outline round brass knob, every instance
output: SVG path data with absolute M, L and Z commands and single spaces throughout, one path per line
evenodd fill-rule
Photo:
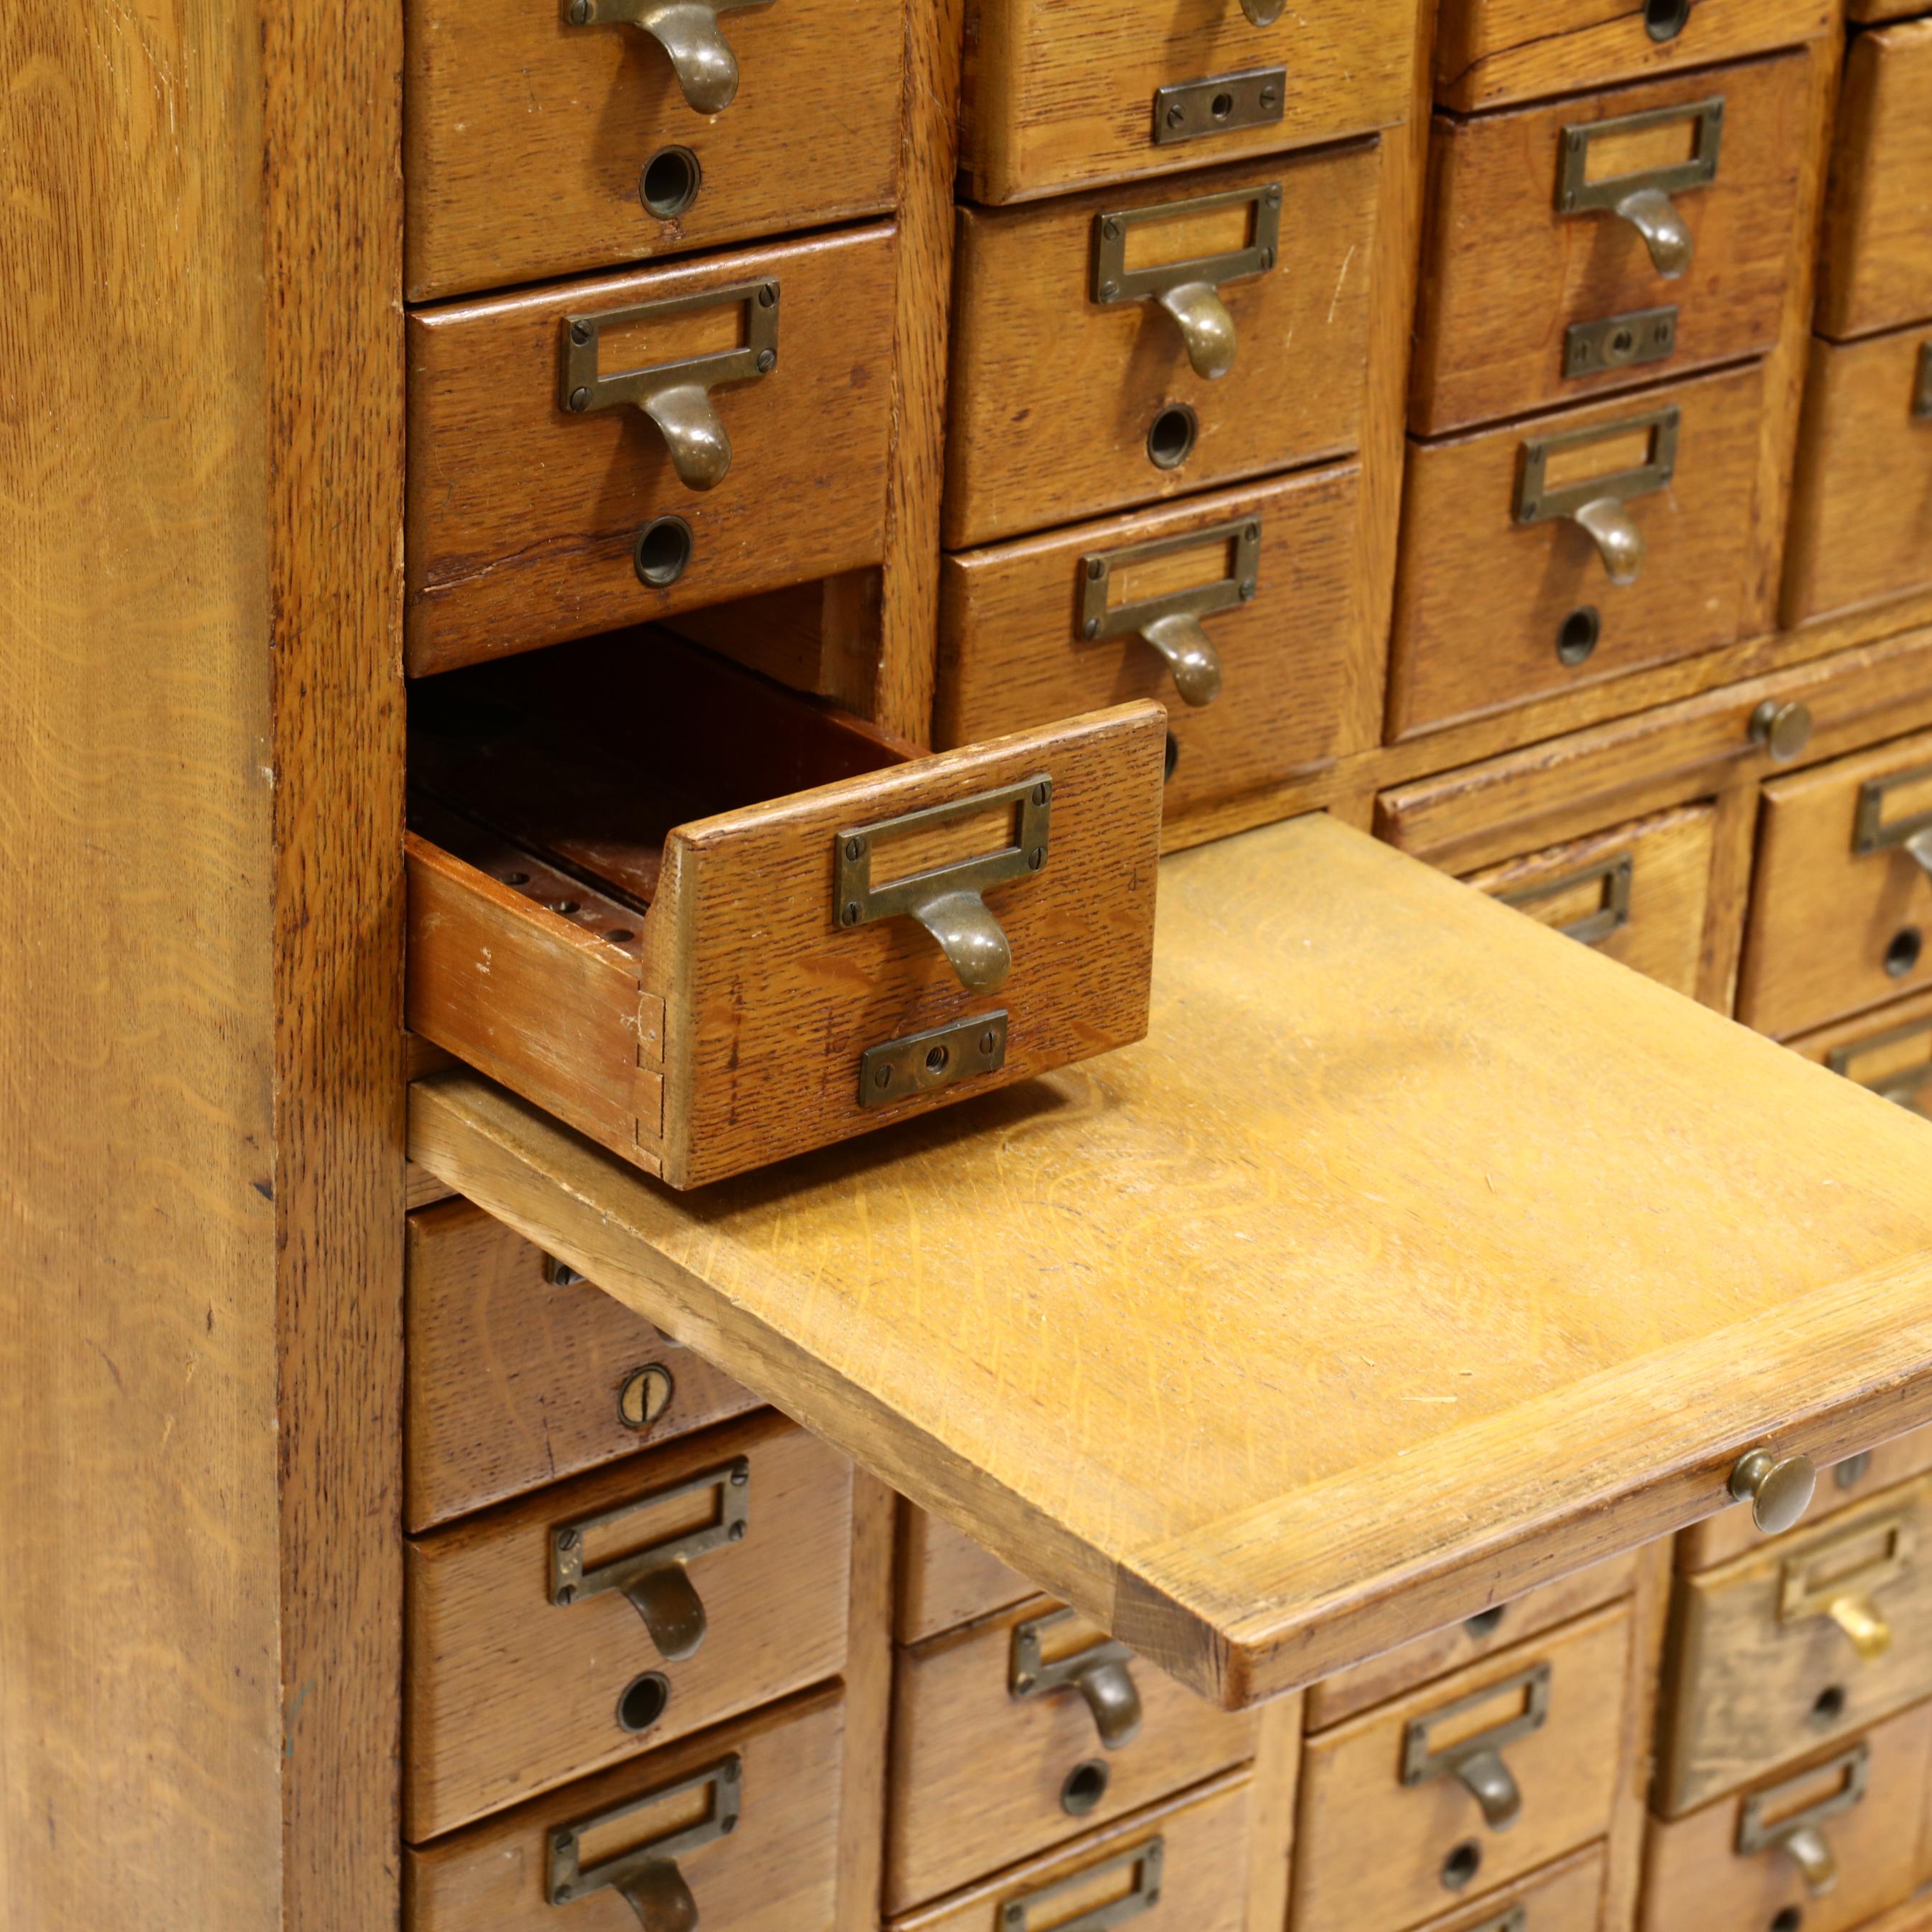
M 1749 728 L 1753 740 L 1767 750 L 1774 762 L 1786 763 L 1802 754 L 1809 743 L 1814 722 L 1808 706 L 1800 701 L 1780 704 L 1767 698 L 1753 712 Z
M 1780 1534 L 1796 1525 L 1810 1502 L 1816 1485 L 1816 1469 L 1810 1457 L 1800 1454 L 1780 1457 L 1762 1448 L 1753 1450 L 1741 1458 L 1732 1472 L 1729 1486 L 1733 1498 L 1751 1502 L 1754 1525 L 1767 1535 Z

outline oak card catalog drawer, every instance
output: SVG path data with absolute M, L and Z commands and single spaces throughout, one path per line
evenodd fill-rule
M 1066 1849 L 1026 1862 L 890 1922 L 886 1932 L 1104 1932 L 1131 1921 L 1134 1932 L 1246 1932 L 1250 1816 L 1249 1784 L 1245 1774 L 1229 1773 L 1178 1800 L 1140 1812 L 1119 1825 L 1092 1834 Z
M 1414 0 L 1355 0 L 1349 5 L 1292 10 L 1279 0 L 1188 0 L 1156 6 L 1141 0 L 968 0 L 960 164 L 973 200 L 994 204 L 1307 145 L 1396 124 L 1408 113 L 1413 58 Z
M 410 1028 L 673 1185 L 689 1187 L 1021 1079 L 1138 1038 L 1146 1026 L 1164 728 L 1160 709 L 1144 703 L 932 758 L 669 638 L 641 633 L 508 661 L 418 687 L 412 727 L 408 1006 Z
M 1809 129 L 1811 58 L 1802 51 L 1686 77 L 1470 119 L 1437 116 L 1432 131 L 1432 191 L 1412 373 L 1411 428 L 1432 435 L 1768 351 L 1777 341 L 1786 284 L 1798 254 L 1798 174 Z
M 408 1528 L 416 1531 L 746 1412 L 757 1403 L 748 1390 L 470 1202 L 456 1198 L 418 1210 L 407 1220 L 406 1283 L 406 1399 L 404 1435 Z
M 1021 208 L 959 211 L 943 540 L 953 549 L 1347 452 L 1357 445 L 1366 377 L 1370 265 L 1378 178 L 1377 144 L 1366 142 Z
M 1495 866 L 1466 876 L 1466 882 L 1688 997 L 1696 997 L 1700 978 L 1714 844 L 1715 808 L 1702 804 L 1682 807 Z
M 1296 475 L 1151 511 L 947 557 L 943 568 L 935 742 L 944 748 L 1138 697 L 1159 700 L 1168 710 L 1166 812 L 1259 789 L 1373 742 L 1377 722 L 1364 714 L 1373 671 L 1350 646 L 1360 472 L 1352 466 Z
M 1256 1720 L 1219 1711 L 1134 1656 L 1096 1627 L 1046 1599 L 1038 1600 L 899 1654 L 896 1660 L 884 1902 L 888 1912 L 898 1912 L 1182 1789 L 1252 1755 Z
M 1624 398 L 1411 447 L 1408 464 L 1391 675 L 1390 720 L 1399 736 L 1730 644 L 1738 636 L 1753 550 L 1763 376 L 1754 365 Z
M 1750 1928 L 1750 1932 L 1846 1932 L 1905 1900 L 1928 1875 L 1921 1818 L 1932 1760 L 1932 1706 L 1922 1705 L 1846 1742 L 1820 1748 L 1797 1768 L 1781 1772 L 1676 1821 L 1651 1822 L 1640 1926 L 1642 1932 L 1710 1932 L 1712 1928 Z
M 1927 208 L 1932 202 L 1932 20 L 1917 20 L 1853 37 L 1847 55 L 1834 136 L 1835 145 L 1820 254 L 1816 327 L 1823 335 L 1842 340 L 1932 317 L 1932 257 L 1927 249 Z
M 1403 1928 L 1442 1911 L 1460 1895 L 1486 1893 L 1604 1834 L 1622 1779 L 1633 1613 L 1626 1603 L 1595 1613 L 1538 1641 L 1514 1647 L 1307 1740 L 1304 1750 L 1292 1876 L 1292 1932 L 1353 1932 L 1363 1925 Z
M 1792 1049 L 1912 1111 L 1932 1119 L 1932 992 L 1927 992 L 1791 1041 Z M 1929 1436 L 1924 1446 L 1928 1463 L 1932 1463 L 1932 1432 L 1918 1432 Z
M 1736 58 L 1789 45 L 1826 33 L 1835 22 L 1835 10 L 1828 0 L 1645 0 L 1634 7 L 1630 0 L 1444 0 L 1437 18 L 1434 69 L 1436 99 L 1442 104 L 1463 112 Z
M 1884 745 L 1764 785 L 1758 851 L 1737 1010 L 1744 1023 L 1778 1037 L 1798 1033 L 1932 982 L 1932 734 Z
M 1429 1921 L 1416 1932 L 1600 1932 L 1607 1862 L 1604 1847 L 1598 1846 L 1558 1860 L 1517 1883 Z
M 898 1642 L 910 1645 L 1037 1594 L 1036 1588 L 954 1526 L 902 1499 L 896 1548 L 897 1572 L 895 1634 Z
M 851 1521 L 850 1465 L 836 1450 L 780 1417 L 766 1414 L 736 1423 L 407 1544 L 408 1754 L 405 1773 L 405 1835 L 418 1843 L 491 1810 L 838 1673 L 844 1665 Z
M 430 1846 L 406 1851 L 404 1924 L 409 1932 L 624 1932 L 624 1928 L 700 1925 L 728 1932 L 834 1932 L 843 1731 L 842 1694 L 836 1686 L 798 1696 L 566 1788 Z
M 878 563 L 883 550 L 895 230 L 878 227 L 416 313 L 408 319 L 410 464 L 406 534 L 406 655 L 412 674 L 427 673 Z
M 417 301 L 584 271 L 886 211 L 894 200 L 904 34 L 901 0 L 699 0 L 681 5 L 655 0 L 406 0 L 408 56 L 405 97 L 406 293 Z
M 1932 1478 L 1922 1478 L 1830 1518 L 1804 1534 L 1780 1538 L 1715 1568 L 1678 1581 L 1666 1719 L 1654 1808 L 1672 1817 L 1932 1693 Z

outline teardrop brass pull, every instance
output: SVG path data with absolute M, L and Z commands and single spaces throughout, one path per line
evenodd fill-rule
M 1874 1662 L 1882 1658 L 1891 1648 L 1892 1630 L 1884 1616 L 1868 1598 L 1849 1594 L 1833 1600 L 1826 1607 L 1826 1614 L 1850 1640 L 1864 1662 Z
M 678 384 L 659 389 L 640 400 L 638 406 L 662 433 L 676 474 L 687 488 L 707 491 L 722 482 L 729 471 L 733 453 L 728 433 L 705 387 L 695 384 Z
M 1272 25 L 1281 17 L 1286 5 L 1286 0 L 1241 0 L 1242 9 L 1250 23 L 1258 27 L 1264 27 Z
M 617 24 L 632 26 L 657 41 L 669 59 L 687 104 L 694 112 L 708 116 L 722 112 L 734 99 L 740 78 L 737 60 L 720 30 L 718 14 L 732 7 L 769 3 L 769 0 L 571 0 L 565 16 L 568 24 L 578 27 Z
M 1142 627 L 1140 634 L 1160 653 L 1172 670 L 1177 692 L 1187 704 L 1198 707 L 1210 704 L 1220 692 L 1222 682 L 1222 666 L 1213 642 L 1197 618 L 1189 614 L 1177 613 L 1153 620 Z
M 1932 875 L 1932 826 L 1928 826 L 1904 841 L 1904 849 L 1928 875 Z
M 1658 188 L 1647 188 L 1637 189 L 1613 204 L 1612 212 L 1635 228 L 1645 242 L 1654 266 L 1663 279 L 1679 279 L 1691 266 L 1694 245 L 1689 227 L 1667 195 Z
M 687 1660 L 700 1649 L 707 1632 L 708 1621 L 703 1603 L 681 1561 L 644 1571 L 622 1586 L 622 1593 L 640 1616 L 660 1655 L 670 1662 Z
M 695 1898 L 674 1860 L 646 1862 L 634 1873 L 615 1882 L 611 1888 L 632 1906 L 644 1932 L 695 1932 L 700 1921 Z
M 1207 281 L 1187 281 L 1165 290 L 1156 297 L 1160 306 L 1174 320 L 1180 330 L 1192 369 L 1205 380 L 1216 380 L 1227 374 L 1234 366 L 1236 350 L 1235 327 L 1232 316 L 1214 286 Z
M 1006 978 L 1012 964 L 1010 944 L 1004 930 L 976 891 L 941 890 L 908 903 L 905 911 L 933 937 L 955 971 L 962 986 L 976 992 L 996 987 Z
M 1496 1831 L 1504 1830 L 1516 1822 L 1522 1809 L 1521 1791 L 1499 1751 L 1486 1748 L 1457 1759 L 1453 1767 L 1454 1774 L 1477 1800 L 1488 1826 Z
M 1118 1750 L 1132 1740 L 1141 1728 L 1143 1714 L 1141 1700 L 1125 1660 L 1109 1658 L 1078 1670 L 1072 1679 L 1094 1718 L 1101 1744 L 1107 1750 Z
M 1610 581 L 1621 587 L 1637 582 L 1647 550 L 1641 531 L 1620 501 L 1608 496 L 1593 500 L 1580 506 L 1573 513 L 1574 520 L 1592 538 Z
M 1798 1866 L 1809 1895 L 1814 1899 L 1823 1898 L 1836 1888 L 1838 1874 L 1835 1858 L 1822 1830 L 1815 1824 L 1802 1825 L 1784 1834 L 1778 1841 L 1780 1848 Z

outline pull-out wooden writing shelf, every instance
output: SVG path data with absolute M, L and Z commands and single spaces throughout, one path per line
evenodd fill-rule
M 1185 853 L 1162 866 L 1150 1032 L 1141 1044 L 868 1138 L 680 1197 L 472 1072 L 437 1074 L 414 1090 L 413 1157 L 1177 1676 L 1231 1707 L 1284 1691 L 1718 1510 L 1740 1454 L 1765 1444 L 1828 1461 L 1932 1418 L 1932 1140 L 1923 1122 L 1339 824 L 1318 816 Z

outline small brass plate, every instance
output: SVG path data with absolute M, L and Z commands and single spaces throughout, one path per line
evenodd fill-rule
M 734 1832 L 739 1825 L 742 1807 L 742 1761 L 735 1752 L 691 1778 L 662 1786 L 600 1814 L 572 1822 L 551 1832 L 548 1864 L 548 1899 L 552 1905 L 562 1904 L 599 1890 L 622 1886 L 650 1865 L 668 1863 Z M 631 1847 L 595 1865 L 581 1864 L 580 1845 L 585 1834 L 607 1828 L 636 1813 L 682 1793 L 708 1790 L 710 1802 L 706 1815 L 689 1825 Z
M 1672 478 L 1682 412 L 1674 405 L 1657 412 L 1524 440 L 1515 509 L 1516 520 L 1526 524 L 1573 516 L 1588 502 L 1606 499 L 1624 500 L 1664 489 Z M 1627 469 L 1581 479 L 1552 488 L 1544 486 L 1549 458 L 1558 452 L 1619 438 L 1640 429 L 1650 432 L 1648 461 Z
M 1887 797 L 1893 790 L 1932 781 L 1932 764 L 1927 764 L 1867 782 L 1861 787 L 1855 817 L 1853 851 L 1856 856 L 1903 846 L 1921 832 L 1932 827 L 1932 807 L 1892 820 L 1886 820 L 1885 809 Z
M 744 1538 L 747 1532 L 750 1468 L 742 1456 L 674 1484 L 650 1491 L 611 1508 L 554 1527 L 550 1534 L 550 1601 L 564 1606 L 605 1592 L 623 1590 L 645 1572 L 689 1561 Z M 707 1490 L 716 1490 L 719 1498 L 716 1521 L 586 1570 L 583 1559 L 587 1533 L 640 1514 L 660 1502 Z
M 1092 298 L 1102 304 L 1148 300 L 1189 283 L 1222 284 L 1240 277 L 1269 272 L 1276 260 L 1282 190 L 1278 182 L 1132 208 L 1105 211 L 1095 218 Z M 1130 270 L 1126 265 L 1128 236 L 1136 224 L 1165 222 L 1245 203 L 1254 209 L 1247 247 L 1227 253 Z
M 1596 209 L 1612 209 L 1632 193 L 1647 189 L 1668 195 L 1708 184 L 1717 175 L 1725 104 L 1721 95 L 1696 104 L 1653 110 L 1590 123 L 1570 124 L 1562 131 L 1556 203 L 1559 213 L 1569 214 Z M 1654 128 L 1690 120 L 1696 121 L 1694 152 L 1685 160 L 1647 170 L 1589 180 L 1588 157 L 1592 143 L 1601 138 L 1640 133 Z
M 1595 881 L 1601 882 L 1601 901 L 1598 909 L 1581 919 L 1555 929 L 1564 936 L 1586 945 L 1598 945 L 1630 922 L 1630 902 L 1634 874 L 1634 855 L 1625 852 L 1588 866 L 1498 896 L 1502 903 L 1521 910 Z
M 1879 1052 L 1921 1037 L 1932 1038 L 1932 1019 L 1924 1019 L 1885 1030 L 1829 1049 L 1826 1064 L 1831 1071 L 1850 1078 L 1852 1063 L 1865 1054 Z M 1922 1094 L 1932 1099 L 1932 1052 L 1923 1064 L 1910 1066 L 1900 1072 L 1864 1082 L 1869 1090 L 1898 1105 L 1915 1108 Z
M 1748 1796 L 1741 1808 L 1736 1845 L 1739 1856 L 1752 1856 L 1773 1848 L 1800 1828 L 1816 1826 L 1852 1809 L 1865 1797 L 1870 1776 L 1869 1744 L 1862 1739 L 1837 1756 Z M 1774 1823 L 1766 1823 L 1765 1814 L 1795 1784 L 1807 1785 L 1834 1770 L 1844 1773 L 1846 1783 L 1838 1790 L 1801 1811 L 1778 1816 Z
M 1404 1786 L 1415 1786 L 1441 1775 L 1454 1774 L 1462 1761 L 1481 1751 L 1496 1752 L 1541 1728 L 1548 1719 L 1552 1667 L 1546 1660 L 1408 1721 L 1403 1737 L 1402 1778 Z M 1525 1708 L 1514 1717 L 1436 1751 L 1429 1742 L 1433 1726 L 1467 1710 L 1494 1702 L 1513 1691 L 1526 1693 Z
M 974 1076 L 1000 1070 L 1006 1058 L 1008 1014 L 1003 1010 L 969 1018 L 866 1048 L 862 1054 L 859 1099 L 862 1107 L 884 1106 L 916 1094 L 934 1091 Z
M 1090 640 L 1136 634 L 1163 616 L 1181 614 L 1202 617 L 1251 600 L 1258 591 L 1261 527 L 1258 518 L 1251 516 L 1202 530 L 1084 556 L 1082 559 L 1080 635 Z M 1206 584 L 1112 606 L 1108 602 L 1112 573 L 1118 569 L 1179 552 L 1225 547 L 1232 544 L 1234 562 L 1231 573 Z
M 1566 332 L 1562 373 L 1565 379 L 1577 379 L 1668 359 L 1676 347 L 1678 310 L 1674 304 L 1616 315 L 1598 322 L 1572 323 Z
M 560 400 L 562 408 L 576 413 L 644 403 L 665 387 L 682 385 L 707 390 L 723 383 L 758 378 L 776 366 L 778 352 L 779 284 L 773 278 L 611 310 L 568 316 L 562 324 L 562 356 Z M 746 313 L 746 342 L 737 349 L 606 374 L 600 373 L 599 339 L 602 331 L 697 310 L 734 304 L 742 304 Z
M 1010 1695 L 1020 1700 L 1048 1694 L 1073 1684 L 1082 1674 L 1106 1664 L 1132 1663 L 1135 1655 L 1124 1644 L 1108 1638 L 1073 1652 L 1051 1663 L 1042 1662 L 1042 1634 L 1048 1629 L 1073 1617 L 1075 1612 L 1063 1608 L 1022 1622 L 1012 1630 L 1010 1648 Z
M 1920 345 L 1917 359 L 1911 413 L 1916 420 L 1932 420 L 1932 338 L 1929 338 Z
M 1160 87 L 1154 97 L 1153 140 L 1155 145 L 1166 145 L 1239 130 L 1273 124 L 1283 119 L 1286 88 L 1286 68 L 1273 67 L 1241 71 Z
M 1002 1932 L 1040 1932 L 1040 1926 L 1050 1926 L 1052 1932 L 1102 1932 L 1154 1908 L 1160 1900 L 1165 1855 L 1164 1838 L 1158 1836 L 1110 1857 L 1096 1862 L 1056 1882 L 1005 1901 L 999 1917 Z M 1128 1892 L 1068 1918 L 1052 1917 L 1053 1902 L 1072 1892 L 1088 1892 L 1109 1874 L 1130 1866 L 1134 1873 Z

